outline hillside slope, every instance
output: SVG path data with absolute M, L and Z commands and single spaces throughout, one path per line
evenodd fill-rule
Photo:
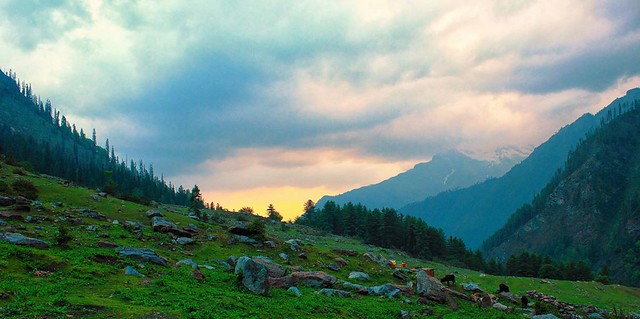
M 456 151 L 451 151 L 441 154 L 437 154 L 428 162 L 416 164 L 412 169 L 378 183 L 362 187 L 334 196 L 324 195 L 317 203 L 317 207 L 322 207 L 327 201 L 333 201 L 340 206 L 350 202 L 356 204 L 361 204 L 369 208 L 391 208 L 398 209 L 405 205 L 437 194 L 443 191 L 466 187 L 483 181 L 488 178 L 501 176 L 525 156 L 504 157 L 495 162 L 476 160 Z
M 438 276 L 456 272 L 459 284 L 451 288 L 465 294 L 459 283 L 473 282 L 490 292 L 501 282 L 509 284 L 514 294 L 524 294 L 530 290 L 536 290 L 573 304 L 592 304 L 606 311 L 621 307 L 628 311 L 640 312 L 640 290 L 616 285 L 606 286 L 599 283 L 559 281 L 547 284 L 538 279 L 492 276 L 408 257 L 401 252 L 371 247 L 349 238 L 324 235 L 310 228 L 284 223 L 266 223 L 266 237 L 255 244 L 231 233 L 229 227 L 242 222 L 249 224 L 265 220 L 255 216 L 219 211 L 202 211 L 213 220 L 207 223 L 186 217 L 186 208 L 177 206 L 161 206 L 156 210 L 183 230 L 189 229 L 194 243 L 186 244 L 170 232 L 154 227 L 146 212 L 155 213 L 154 208 L 106 196 L 96 199 L 92 190 L 64 185 L 57 179 L 40 176 L 0 163 L 0 175 L 9 186 L 4 189 L 0 221 L 0 237 L 12 236 L 17 233 L 49 243 L 48 249 L 16 245 L 0 239 L 0 318 L 164 318 L 395 318 L 403 311 L 415 316 L 424 313 L 434 318 L 522 318 L 518 305 L 501 298 L 515 313 L 507 314 L 497 310 L 479 308 L 475 304 L 456 297 L 459 310 L 454 311 L 447 305 L 432 301 L 422 304 L 410 291 L 382 297 L 350 291 L 347 297 L 328 296 L 318 293 L 320 289 L 299 284 L 300 297 L 285 288 L 272 287 L 268 296 L 254 294 L 245 289 L 227 262 L 234 260 L 229 256 L 266 256 L 274 262 L 271 269 L 283 268 L 288 275 L 294 270 L 323 271 L 337 280 L 332 288 L 345 289 L 347 280 L 369 287 L 391 287 L 382 285 L 388 283 L 401 287 L 407 282 L 392 275 L 392 269 L 364 258 L 366 252 L 408 263 L 408 267 L 432 267 Z M 16 196 L 12 184 L 20 179 L 32 181 L 38 190 L 38 201 L 31 202 L 31 211 L 17 211 L 4 200 Z M 129 257 L 121 252 L 147 248 L 145 256 L 159 258 L 140 260 Z M 65 246 L 56 245 L 60 227 L 66 228 L 71 239 Z M 351 271 L 367 272 L 370 281 L 359 282 L 348 278 Z M 339 262 L 345 262 L 337 271 L 327 269 L 328 265 Z M 558 314 L 558 309 L 548 305 L 538 309 Z M 415 273 L 404 272 L 415 283 Z M 261 243 L 266 239 L 274 244 Z
M 617 109 L 618 104 L 624 103 L 633 100 L 640 95 L 640 89 L 635 89 L 627 92 L 625 96 L 617 99 L 596 115 L 585 114 L 574 122 L 564 127 L 533 151 L 530 156 L 514 167 L 502 177 L 488 180 L 482 183 L 464 189 L 442 193 L 419 202 L 410 204 L 400 209 L 402 213 L 420 217 L 433 226 L 441 228 L 448 234 L 462 238 L 470 248 L 479 248 L 482 242 L 502 226 L 516 209 L 532 200 L 537 193 L 549 182 L 558 169 L 562 168 L 569 152 L 589 132 L 595 129 L 611 110 Z
M 542 194 L 532 204 L 520 209 L 508 223 L 485 243 L 484 248 L 490 255 L 502 258 L 521 251 L 528 251 L 548 255 L 557 259 L 586 259 L 597 269 L 604 265 L 608 266 L 610 276 L 617 282 L 640 286 L 640 98 L 628 104 L 623 104 L 606 124 L 580 144 L 567 160 L 566 168 L 549 183 Z

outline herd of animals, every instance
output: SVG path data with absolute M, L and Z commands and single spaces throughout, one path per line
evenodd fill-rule
M 442 277 L 440 281 L 448 286 L 455 285 L 455 275 L 453 274 L 449 274 Z M 499 294 L 505 292 L 510 292 L 510 288 L 505 284 L 501 283 L 498 288 L 497 292 L 495 293 Z M 529 303 L 529 298 L 528 300 L 527 296 L 523 295 L 521 298 L 521 304 L 522 308 L 527 308 Z M 482 300 L 478 300 L 479 303 L 482 303 Z

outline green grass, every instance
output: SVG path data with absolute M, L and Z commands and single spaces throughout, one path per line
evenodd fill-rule
M 230 255 L 267 256 L 278 262 L 282 262 L 278 254 L 283 252 L 290 256 L 291 265 L 299 265 L 308 270 L 321 270 L 336 276 L 341 281 L 347 280 L 350 271 L 363 271 L 369 273 L 372 279 L 367 285 L 390 283 L 405 284 L 391 276 L 391 272 L 361 257 L 364 252 L 373 251 L 394 260 L 407 262 L 410 267 L 432 267 L 438 276 L 457 271 L 458 283 L 474 281 L 487 291 L 494 291 L 500 282 L 506 282 L 517 295 L 533 289 L 555 296 L 560 300 L 581 304 L 592 304 L 606 309 L 621 308 L 627 311 L 640 311 L 640 290 L 633 288 L 589 282 L 553 281 L 553 285 L 541 283 L 540 279 L 486 276 L 476 272 L 412 258 L 399 251 L 369 247 L 356 240 L 329 235 L 305 227 L 267 223 L 267 238 L 279 243 L 275 249 L 259 249 L 243 244 L 228 244 L 227 227 L 235 223 L 239 215 L 217 211 L 218 217 L 214 224 L 205 224 L 186 217 L 186 207 L 162 206 L 162 213 L 181 226 L 194 224 L 201 229 L 196 245 L 184 247 L 172 243 L 169 235 L 152 232 L 149 219 L 143 214 L 149 207 L 110 197 L 96 201 L 90 198 L 95 191 L 78 187 L 66 187 L 57 181 L 32 174 L 20 177 L 33 181 L 39 192 L 38 198 L 44 205 L 45 211 L 34 211 L 24 214 L 48 219 L 39 223 L 8 221 L 8 226 L 24 225 L 26 229 L 17 232 L 53 243 L 59 225 L 65 225 L 73 238 L 67 248 L 54 247 L 44 250 L 16 246 L 0 241 L 0 317 L 7 318 L 172 318 L 397 318 L 402 310 L 419 313 L 428 307 L 433 313 L 429 318 L 521 318 L 520 314 L 507 315 L 495 310 L 481 309 L 466 301 L 456 300 L 461 309 L 453 311 L 446 305 L 431 303 L 424 305 L 416 303 L 416 295 L 391 299 L 373 296 L 355 296 L 351 298 L 327 297 L 315 293 L 315 288 L 299 287 L 303 295 L 297 298 L 284 289 L 272 289 L 269 297 L 254 295 L 239 287 L 235 275 L 214 262 L 214 259 L 226 260 Z M 167 267 L 121 258 L 114 249 L 97 248 L 98 241 L 111 241 L 123 246 L 146 247 L 169 259 L 171 266 Z M 201 282 L 193 278 L 190 267 L 175 268 L 173 264 L 184 258 L 193 258 L 197 263 L 215 266 L 214 270 L 201 269 L 207 278 Z M 283 242 L 291 238 L 303 239 L 308 259 L 301 259 Z M 123 228 L 122 223 L 128 220 L 143 223 L 144 240 L 139 240 L 136 235 Z M 93 209 L 105 215 L 111 220 L 104 221 L 81 217 L 77 209 Z M 0 175 L 9 186 L 17 177 L 10 166 L 2 164 Z M 337 257 L 345 258 L 349 264 L 336 273 L 325 268 Z M 139 267 L 145 278 L 125 276 L 122 270 L 127 266 Z M 360 254 L 354 257 L 342 256 L 334 252 L 333 248 L 355 250 Z M 96 257 L 113 258 L 114 264 L 96 262 Z M 50 275 L 39 277 L 34 275 L 36 270 L 52 271 Z M 80 219 L 83 223 L 79 225 L 69 224 L 71 219 Z M 53 207 L 52 202 L 63 202 L 63 207 Z M 207 240 L 207 235 L 217 235 L 216 241 Z M 87 230 L 88 225 L 97 226 L 97 231 Z M 103 233 L 109 234 L 107 239 L 96 236 Z M 121 225 L 111 223 L 117 218 Z M 59 220 L 63 215 L 68 221 Z M 404 298 L 412 303 L 403 303 Z

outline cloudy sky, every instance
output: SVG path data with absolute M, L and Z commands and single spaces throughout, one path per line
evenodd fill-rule
M 300 214 L 304 200 L 341 192 L 388 178 L 447 149 L 459 149 L 480 158 L 491 158 L 497 148 L 508 146 L 527 149 L 544 141 L 557 130 L 584 113 L 596 111 L 630 88 L 640 86 L 640 2 L 636 0 L 594 1 L 583 0 L 409 1 L 237 1 L 190 0 L 144 1 L 57 0 L 0 0 L 0 68 L 13 69 L 73 122 L 88 131 L 95 127 L 102 145 L 107 136 L 120 156 L 143 160 L 174 182 L 189 187 L 197 183 L 204 191 L 205 199 L 235 210 L 247 205 L 262 213 L 270 202 L 288 218 Z

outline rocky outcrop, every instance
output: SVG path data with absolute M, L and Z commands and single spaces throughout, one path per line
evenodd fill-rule
M 262 265 L 267 269 L 268 277 L 271 278 L 277 278 L 284 277 L 286 273 L 286 269 L 282 266 L 270 259 L 270 258 L 262 256 L 257 256 L 252 258 L 254 262 L 255 262 Z
M 433 277 L 428 276 L 424 270 L 419 270 L 417 274 L 416 285 L 416 292 L 421 296 L 431 300 L 443 303 L 447 300 L 444 292 L 444 287 L 441 282 L 437 279 Z
M 25 236 L 21 234 L 17 233 L 5 233 L 0 235 L 0 240 L 4 240 L 12 244 L 30 247 L 38 248 L 42 249 L 46 249 L 50 247 L 49 243 L 41 240 Z
M 150 249 L 130 247 L 129 246 L 118 247 L 118 251 L 121 256 L 137 260 L 144 261 L 152 262 L 164 266 L 168 265 L 166 258 L 160 256 Z
M 254 262 L 251 258 L 244 256 L 238 259 L 235 268 L 235 274 L 241 277 L 241 281 L 243 286 L 253 293 L 261 295 L 268 295 L 270 287 L 270 282 L 268 278 L 268 270 L 264 265 Z

